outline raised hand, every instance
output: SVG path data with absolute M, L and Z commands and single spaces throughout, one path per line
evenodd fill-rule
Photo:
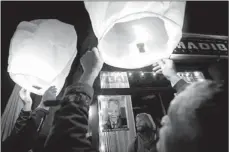
M 20 98 L 21 98 L 24 104 L 24 106 L 23 110 L 26 111 L 31 111 L 32 103 L 33 103 L 32 99 L 30 95 L 31 93 L 25 89 L 23 88 L 22 88 L 19 93 Z
M 80 60 L 81 62 L 81 64 L 85 73 L 89 73 L 98 74 L 102 68 L 104 62 L 103 61 L 101 57 L 97 48 L 95 46 L 91 51 L 87 51 Z
M 80 60 L 84 71 L 82 76 L 81 77 L 79 81 L 81 83 L 88 84 L 89 86 L 93 86 L 94 81 L 98 75 L 102 68 L 104 62 L 103 61 L 99 53 L 98 49 L 94 47 L 92 50 L 93 51 L 87 51 Z
M 46 101 L 59 102 L 55 100 L 57 99 L 56 98 L 57 88 L 56 90 L 55 86 L 51 86 L 51 87 L 47 89 L 42 97 L 41 103 L 40 103 L 38 107 L 41 108 L 43 108 L 47 110 L 50 108 L 48 107 L 46 107 L 44 103 Z
M 163 59 L 157 62 L 158 63 L 153 64 L 153 72 L 155 72 L 157 74 L 162 74 L 168 79 L 169 79 L 177 75 L 176 69 L 173 61 L 169 59 Z
M 42 97 L 42 101 L 51 100 L 55 100 L 56 98 L 56 96 L 57 90 L 55 86 L 52 86 L 47 89 Z

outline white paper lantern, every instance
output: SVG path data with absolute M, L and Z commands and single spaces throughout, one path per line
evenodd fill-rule
M 105 62 L 110 65 L 121 68 L 126 68 L 130 69 L 139 68 L 150 65 L 153 62 L 159 59 L 168 57 L 181 39 L 183 22 L 185 7 L 186 2 L 170 1 L 147 1 L 143 2 L 139 1 L 135 2 L 134 1 L 116 2 L 111 1 L 95 2 L 90 2 L 86 1 L 85 6 L 89 14 L 92 24 L 93 29 L 99 41 L 98 47 Z
M 77 36 L 75 31 L 74 26 L 59 21 L 55 19 L 38 19 L 40 20 L 29 21 L 31 22 L 24 21 L 19 24 L 12 38 L 9 52 L 8 67 L 8 71 L 13 81 L 22 87 L 36 94 L 41 95 L 47 90 L 47 88 L 53 85 L 57 87 L 57 93 L 59 94 L 63 86 L 71 68 L 71 65 L 77 53 L 76 45 L 77 43 Z

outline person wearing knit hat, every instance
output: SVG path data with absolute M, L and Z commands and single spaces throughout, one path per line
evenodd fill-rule
M 156 152 L 156 132 L 157 128 L 154 121 L 153 120 L 150 114 L 145 113 L 141 113 L 136 116 L 136 124 L 137 132 L 138 132 L 136 137 L 133 142 L 129 145 L 128 150 L 128 152 Z

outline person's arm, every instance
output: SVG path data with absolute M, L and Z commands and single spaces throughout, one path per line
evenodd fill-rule
M 24 106 L 19 115 L 18 119 L 17 119 L 11 134 L 2 144 L 2 151 L 12 151 L 25 152 L 31 149 L 36 141 L 40 129 L 42 125 L 46 115 L 48 114 L 48 111 L 40 107 L 35 109 L 36 110 L 31 111 L 32 101 L 31 97 L 30 96 L 30 92 L 24 89 L 20 89 L 22 90 L 19 93 L 20 97 L 22 100 L 24 104 Z M 41 103 L 43 102 L 42 100 Z
M 29 132 L 30 134 L 35 136 L 36 133 L 38 137 L 39 130 L 40 131 L 42 126 L 43 126 L 44 121 L 49 112 L 49 107 L 44 106 L 44 101 L 57 98 L 56 97 L 56 88 L 53 86 L 47 89 L 42 97 L 40 104 L 33 110 L 30 113 L 29 119 L 27 119 L 25 123 L 27 127 L 27 130 L 23 132 Z M 22 112 L 23 112 L 25 108 L 24 108 Z M 30 98 L 30 95 L 29 96 Z M 31 107 L 30 108 L 31 110 Z
M 88 126 L 88 114 L 89 106 L 91 102 L 93 95 L 93 91 L 94 91 L 92 87 L 95 79 L 99 73 L 102 67 L 103 63 L 98 53 L 98 50 L 94 48 L 93 51 L 89 51 L 81 58 L 81 62 L 84 72 L 80 79 L 78 83 L 73 84 L 66 88 L 63 99 L 61 102 L 61 107 L 55 114 L 52 128 L 45 144 L 45 152 L 75 152 L 88 151 L 92 151 L 92 146 L 90 141 L 86 137 Z
M 183 91 L 184 91 L 187 86 L 189 85 L 185 80 L 181 79 L 172 87 L 176 90 L 176 94 L 178 94 Z
M 23 152 L 25 148 L 26 150 L 28 146 L 24 146 L 21 144 L 19 143 L 23 140 L 24 140 L 24 136 L 20 136 L 21 132 L 23 132 L 24 129 L 27 124 L 27 123 L 30 118 L 31 111 L 27 111 L 21 110 L 21 111 L 12 131 L 9 137 L 8 137 L 3 141 L 2 142 L 1 151 L 4 152 L 14 151 L 17 150 L 19 152 Z M 20 144 L 20 147 L 19 145 Z
M 25 111 L 22 109 L 17 119 L 13 129 L 11 133 L 11 135 L 17 134 L 18 133 L 26 126 L 27 122 L 30 118 L 31 114 L 31 111 Z
M 31 109 L 32 105 L 32 100 L 30 96 L 30 92 L 24 89 L 21 89 L 20 93 L 20 97 L 24 103 L 24 106 L 20 113 L 18 118 L 13 129 L 12 134 L 16 134 L 23 130 L 24 127 L 28 125 L 32 125 L 31 126 L 27 128 L 34 128 L 38 133 L 40 129 L 48 112 L 49 109 L 43 105 L 43 102 L 48 99 L 47 94 L 51 91 L 49 90 L 54 90 L 55 92 L 54 88 L 49 88 L 44 94 L 41 101 L 39 105 L 36 109 L 32 111 Z
M 33 103 L 32 100 L 31 95 L 30 97 L 30 92 L 23 88 L 22 88 L 19 93 L 19 95 L 24 105 L 18 117 L 18 119 L 17 119 L 11 134 L 12 135 L 19 133 L 27 124 L 28 120 L 30 119 L 32 103 Z
M 33 147 L 35 143 L 38 138 L 39 132 L 40 130 L 46 115 L 47 115 L 48 111 L 44 111 L 43 109 L 35 109 L 37 110 L 31 112 L 25 111 L 22 110 L 16 122 L 13 130 L 11 134 L 2 144 L 2 152 L 16 151 L 19 152 L 26 152 L 33 148 Z
M 172 74 L 169 76 L 167 76 L 167 78 L 170 82 L 172 87 L 176 90 L 176 94 L 178 94 L 184 90 L 185 90 L 185 88 L 189 85 L 186 81 L 181 78 L 176 74 Z
M 167 79 L 168 80 L 170 81 L 171 85 L 176 91 L 177 95 L 178 94 L 184 90 L 188 85 L 188 83 L 186 82 L 177 75 L 176 69 L 175 65 L 173 61 L 169 59 L 163 59 L 157 62 L 158 63 L 153 64 L 153 71 L 157 74 L 163 74 Z
M 56 91 L 57 91 L 55 87 L 53 86 L 52 86 L 47 89 L 42 97 L 40 104 L 32 111 L 31 116 L 31 121 L 33 121 L 33 123 L 36 127 L 34 128 L 36 128 L 36 132 L 39 133 L 42 128 L 47 115 L 48 115 L 49 111 L 49 107 L 45 106 L 44 103 L 45 101 L 50 100 L 56 99 Z

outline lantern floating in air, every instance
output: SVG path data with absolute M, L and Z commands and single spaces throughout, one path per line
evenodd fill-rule
M 150 65 L 155 61 L 162 58 L 166 58 L 170 55 L 182 36 L 182 30 L 185 7 L 186 2 L 170 1 L 156 1 L 142 2 L 140 1 L 136 2 L 132 1 L 121 2 L 105 1 L 103 2 L 85 2 L 85 6 L 89 14 L 94 32 L 98 39 L 98 47 L 105 62 L 110 65 L 121 68 L 126 68 L 130 69 L 139 68 Z
M 46 91 L 48 87 L 53 86 L 57 86 L 57 95 L 60 92 L 70 71 L 71 65 L 77 53 L 76 46 L 77 40 L 77 36 L 75 31 L 74 26 L 59 21 L 55 19 L 40 19 L 28 22 L 24 21 L 19 24 L 12 38 L 9 52 L 8 67 L 8 71 L 13 81 L 22 87 L 36 94 L 41 95 Z

